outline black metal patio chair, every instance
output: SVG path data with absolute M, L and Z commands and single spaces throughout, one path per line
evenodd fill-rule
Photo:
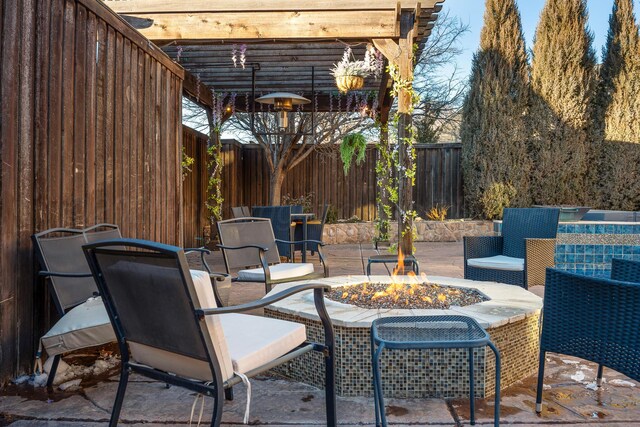
M 536 405 L 536 411 L 541 412 L 543 383 L 546 352 L 553 352 L 577 357 L 598 363 L 597 384 L 601 384 L 604 366 L 615 370 L 635 380 L 640 381 L 640 294 L 640 262 L 613 259 L 612 279 L 580 275 L 551 268 L 547 270 L 544 297 Z
M 40 339 L 41 346 L 36 357 L 39 362 L 43 349 L 53 361 L 48 373 L 47 387 L 52 385 L 62 354 L 75 350 L 108 343 L 116 340 L 116 338 L 103 305 L 98 295 L 98 291 L 82 249 L 83 245 L 108 238 L 120 238 L 120 232 L 117 226 L 112 224 L 99 224 L 83 230 L 79 229 L 53 228 L 33 235 L 32 238 L 37 258 L 41 267 L 39 275 L 47 280 L 50 295 L 61 319 Z
M 121 239 L 85 245 L 84 250 L 117 336 L 122 358 L 120 380 L 109 426 L 117 425 L 129 378 L 131 372 L 197 392 L 215 398 L 211 426 L 220 426 L 224 400 L 224 390 L 272 368 L 313 350 L 322 353 L 325 363 L 325 388 L 327 425 L 336 426 L 334 337 L 333 328 L 324 304 L 326 285 L 310 284 L 295 286 L 253 302 L 233 307 L 217 308 L 208 275 L 202 272 L 189 271 L 184 253 L 180 248 L 141 240 Z M 307 342 L 305 326 L 297 323 L 239 313 L 263 307 L 300 292 L 313 290 L 315 305 L 324 329 L 324 343 Z
M 245 206 L 240 206 L 238 207 L 232 207 L 231 209 L 233 217 L 236 218 L 250 217 L 251 213 L 249 207 Z
M 464 236 L 464 278 L 473 280 L 486 281 L 492 281 L 520 286 L 526 289 L 531 286 L 544 284 L 545 268 L 555 266 L 555 250 L 558 222 L 560 210 L 556 208 L 504 208 L 501 236 Z
M 221 242 L 219 246 L 222 250 L 227 273 L 231 274 L 234 269 L 240 268 L 233 282 L 257 282 L 265 284 L 266 293 L 270 292 L 274 284 L 324 277 L 328 277 L 329 271 L 321 248 L 324 244 L 318 241 L 306 240 L 318 245 L 318 252 L 323 268 L 323 272 L 316 272 L 312 263 L 281 263 L 278 243 L 290 246 L 295 242 L 276 239 L 269 219 L 261 218 L 243 218 L 220 221 L 217 224 L 219 237 Z

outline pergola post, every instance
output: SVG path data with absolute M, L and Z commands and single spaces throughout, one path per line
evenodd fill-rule
M 402 82 L 397 93 L 398 101 L 398 141 L 399 147 L 398 202 L 397 220 L 398 224 L 398 248 L 405 254 L 413 254 L 412 216 L 406 214 L 413 209 L 413 187 L 411 178 L 405 173 L 413 168 L 413 159 L 410 154 L 412 139 L 412 89 L 411 84 L 413 80 L 413 49 L 414 29 L 417 25 L 416 19 L 420 10 L 415 11 L 402 11 L 400 18 L 400 38 L 397 43 L 391 39 L 374 39 L 375 46 L 397 68 L 399 80 Z

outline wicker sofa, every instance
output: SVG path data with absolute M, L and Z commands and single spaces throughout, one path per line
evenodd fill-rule
M 640 381 L 640 301 L 640 262 L 613 258 L 611 279 L 585 276 L 554 269 L 547 269 L 545 290 L 536 407 L 537 412 L 541 412 L 542 392 L 546 351 L 574 356 L 598 363 L 597 384 L 600 385 L 604 366 L 613 369 L 635 380 Z
M 464 277 L 471 280 L 492 281 L 520 286 L 526 289 L 531 286 L 544 284 L 545 268 L 554 266 L 556 236 L 560 209 L 555 208 L 506 208 L 503 213 L 502 236 L 464 236 Z

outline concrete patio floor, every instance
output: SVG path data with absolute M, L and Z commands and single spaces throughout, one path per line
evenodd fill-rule
M 534 411 L 536 379 L 533 375 L 522 382 L 503 391 L 501 424 L 506 425 L 563 425 L 567 426 L 592 425 L 640 426 L 640 384 L 610 370 L 605 370 L 605 384 L 598 390 L 592 386 L 598 366 L 572 357 L 549 354 L 545 378 L 544 411 L 539 417 Z M 51 394 L 42 389 L 14 385 L 0 391 L 0 426 L 99 426 L 107 422 L 117 386 L 118 376 L 110 376 L 102 380 L 85 382 L 79 390 L 65 392 L 56 391 Z M 265 376 L 252 380 L 251 424 L 275 426 L 319 426 L 325 424 L 323 391 L 306 385 L 278 378 Z M 122 424 L 151 426 L 188 425 L 195 394 L 177 387 L 166 388 L 163 384 L 134 375 L 127 392 L 121 418 Z M 461 426 L 469 424 L 468 400 L 418 399 L 387 399 L 388 423 L 398 426 Z M 429 275 L 462 277 L 462 245 L 458 243 L 417 243 L 417 255 L 422 271 Z M 368 256 L 375 253 L 368 245 L 340 245 L 326 248 L 332 275 L 362 274 Z M 374 425 L 373 399 L 338 397 L 338 415 L 341 426 L 363 426 Z M 244 385 L 234 387 L 235 400 L 226 402 L 222 425 L 241 425 L 246 398 Z M 261 284 L 236 284 L 230 296 L 230 303 L 236 304 L 261 297 L 265 293 Z M 493 410 L 492 399 L 477 401 L 478 425 L 492 425 Z M 218 252 L 209 259 L 216 270 L 222 271 L 222 259 Z M 210 414 L 212 403 L 210 399 L 205 401 L 204 424 Z M 372 272 L 382 274 L 386 271 L 382 265 L 375 265 Z M 542 294 L 542 289 L 533 289 L 538 295 Z M 199 412 L 199 402 L 195 414 Z

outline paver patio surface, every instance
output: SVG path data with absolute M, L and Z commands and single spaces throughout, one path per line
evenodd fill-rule
M 597 369 L 596 365 L 575 358 L 551 354 L 548 358 L 545 381 L 544 412 L 540 417 L 534 412 L 535 380 L 534 375 L 502 392 L 502 424 L 519 426 L 550 425 L 578 426 L 587 425 L 640 426 L 640 384 L 610 370 L 605 370 L 605 385 L 596 391 L 592 383 Z M 49 396 L 44 389 L 34 389 L 24 386 L 12 386 L 0 392 L 0 426 L 100 426 L 107 422 L 117 386 L 117 375 L 98 382 L 91 382 L 78 390 L 70 392 L 57 391 Z M 252 381 L 251 424 L 275 426 L 324 426 L 324 392 L 307 385 L 265 375 Z M 135 375 L 127 391 L 121 419 L 123 425 L 142 426 L 188 425 L 195 394 L 178 387 L 167 388 L 162 384 Z M 396 426 L 468 426 L 468 401 L 436 399 L 387 399 L 388 422 Z M 458 243 L 416 243 L 421 269 L 428 275 L 462 277 L 462 245 Z M 368 255 L 376 253 L 367 245 L 341 245 L 326 247 L 332 275 L 362 274 Z M 338 397 L 338 412 L 341 426 L 365 426 L 374 424 L 373 400 L 369 398 Z M 246 398 L 244 385 L 234 387 L 235 400 L 225 403 L 223 425 L 241 425 Z M 235 284 L 229 301 L 234 304 L 261 297 L 265 293 L 261 284 Z M 493 405 L 490 399 L 477 401 L 478 425 L 492 425 Z M 209 258 L 216 271 L 222 271 L 222 259 L 218 252 Z M 210 415 L 212 402 L 209 398 L 205 403 L 203 424 Z M 372 272 L 380 275 L 385 271 L 383 266 L 375 265 Z M 199 402 L 194 413 L 199 412 Z

